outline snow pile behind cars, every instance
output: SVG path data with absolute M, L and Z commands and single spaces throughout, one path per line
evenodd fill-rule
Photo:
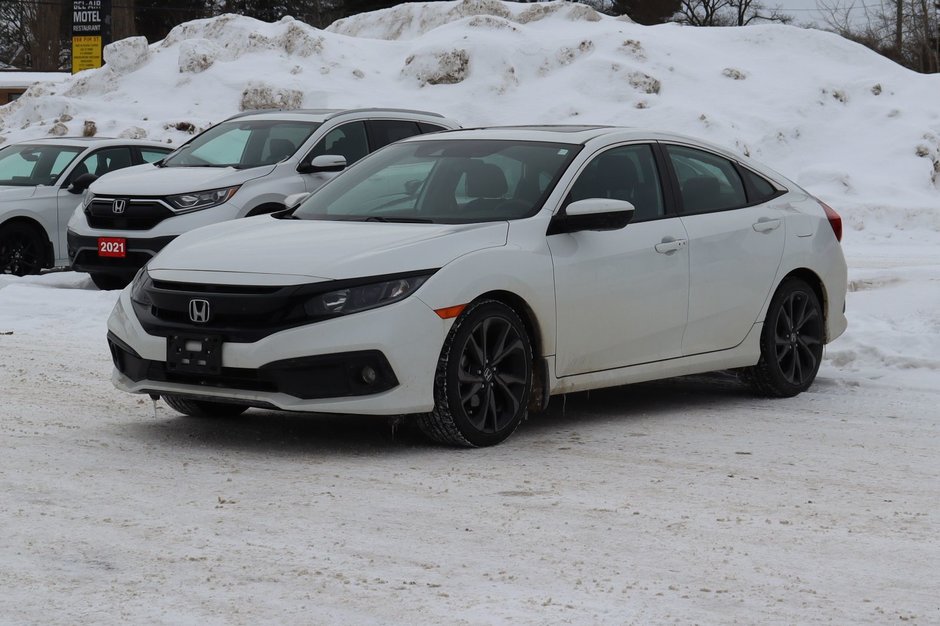
M 917 75 L 855 44 L 828 33 L 782 26 L 695 30 L 672 25 L 649 27 L 598 14 L 586 6 L 567 3 L 529 5 L 488 0 L 465 0 L 453 2 L 415 3 L 347 18 L 322 31 L 287 17 L 273 24 L 233 15 L 190 22 L 176 27 L 165 40 L 149 45 L 137 37 L 109 45 L 104 68 L 82 72 L 60 85 L 40 85 L 0 112 L 0 135 L 8 142 L 43 136 L 58 124 L 79 135 L 86 120 L 94 120 L 100 135 L 144 137 L 175 143 L 239 110 L 255 108 L 395 106 L 436 110 L 469 125 L 520 123 L 600 123 L 662 128 L 706 138 L 763 160 L 840 207 L 933 207 L 940 171 L 940 119 L 933 107 L 940 97 L 938 77 Z

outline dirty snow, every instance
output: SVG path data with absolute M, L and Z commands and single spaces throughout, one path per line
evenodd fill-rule
M 0 528 L 0 624 L 513 623 L 938 623 L 940 460 L 940 112 L 940 77 L 916 75 L 831 34 L 778 26 L 698 30 L 669 26 L 643 27 L 567 3 L 532 5 L 475 1 L 413 4 L 345 20 L 322 32 L 288 18 L 272 25 L 233 16 L 182 24 L 162 43 L 124 42 L 111 48 L 107 67 L 39 86 L 0 112 L 0 137 L 7 142 L 46 136 L 52 128 L 78 135 L 90 120 L 102 135 L 143 136 L 176 144 L 243 107 L 282 103 L 305 107 L 398 106 L 436 110 L 469 125 L 501 123 L 617 123 L 687 132 L 750 154 L 806 186 L 843 214 L 849 271 L 848 332 L 829 347 L 816 386 L 796 399 L 756 400 L 727 375 L 689 378 L 561 397 L 498 448 L 463 452 L 428 445 L 406 425 L 394 432 L 384 420 L 255 411 L 228 422 L 188 419 L 112 388 L 104 325 L 117 294 L 95 291 L 86 276 L 65 271 L 26 278 L 0 277 Z

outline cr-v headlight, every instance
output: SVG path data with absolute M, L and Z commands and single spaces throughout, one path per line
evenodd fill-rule
M 87 190 L 83 199 L 82 206 L 83 209 L 90 205 L 94 199 L 96 195 Z
M 318 318 L 338 316 L 354 313 L 387 305 L 401 300 L 409 296 L 421 286 L 432 274 L 401 277 L 374 283 L 343 288 L 314 296 L 305 302 L 304 308 L 307 315 Z
M 229 200 L 238 190 L 239 186 L 169 196 L 166 199 L 173 207 L 182 212 L 185 212 L 209 208 L 219 205 Z

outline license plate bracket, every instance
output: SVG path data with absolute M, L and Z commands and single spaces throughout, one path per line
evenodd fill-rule
M 184 335 L 175 335 L 167 337 L 167 368 L 169 372 L 217 375 L 221 373 L 222 338 L 218 336 L 186 334 Z
M 117 237 L 99 237 L 97 243 L 99 257 L 126 258 L 127 252 L 127 244 L 125 238 Z

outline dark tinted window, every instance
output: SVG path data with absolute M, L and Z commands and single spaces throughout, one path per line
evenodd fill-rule
M 751 203 L 761 203 L 767 201 L 780 194 L 776 188 L 768 181 L 761 176 L 747 169 L 741 168 L 742 174 L 747 181 L 754 196 L 751 200 Z
M 69 176 L 69 181 L 73 180 L 78 176 L 87 172 L 99 177 L 109 172 L 128 167 L 133 164 L 132 159 L 131 151 L 129 147 L 114 147 L 99 150 L 86 157 L 80 162 Z
M 424 122 L 417 122 L 421 133 L 426 133 L 437 132 L 442 131 L 447 129 L 441 126 Z
M 569 194 L 569 202 L 589 198 L 609 198 L 630 201 L 635 207 L 634 222 L 664 216 L 663 195 L 652 149 L 649 145 L 631 145 L 611 149 L 595 157 L 580 174 Z
M 398 120 L 376 120 L 368 122 L 372 150 L 376 150 L 387 145 L 408 137 L 420 134 L 420 130 L 416 122 L 412 121 Z
M 667 150 L 678 179 L 684 213 L 698 213 L 743 207 L 748 204 L 743 184 L 733 163 L 729 160 L 708 152 L 680 146 L 667 146 Z
M 352 122 L 333 129 L 327 133 L 323 139 L 319 141 L 308 156 L 307 162 L 316 156 L 325 155 L 340 155 L 345 157 L 348 166 L 369 153 L 369 151 L 364 122 Z

